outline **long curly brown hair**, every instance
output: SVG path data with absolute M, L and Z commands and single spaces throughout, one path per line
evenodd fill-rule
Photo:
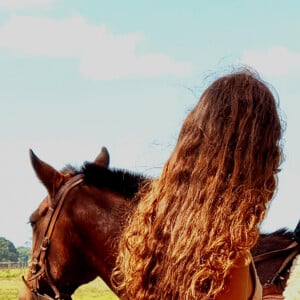
M 221 77 L 212 83 L 203 93 L 198 103 L 185 119 L 174 150 L 165 164 L 160 177 L 141 190 L 139 204 L 130 218 L 120 241 L 120 250 L 113 276 L 113 280 L 123 299 L 154 299 L 212 299 L 226 288 L 229 277 L 229 272 L 238 258 L 245 255 L 256 242 L 259 234 L 259 226 L 265 215 L 268 203 L 273 195 L 277 185 L 276 173 L 281 161 L 281 146 L 282 126 L 277 103 L 270 89 L 253 71 L 243 70 Z

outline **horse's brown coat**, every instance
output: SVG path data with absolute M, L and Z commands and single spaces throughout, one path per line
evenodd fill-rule
M 93 164 L 86 164 L 81 171 L 77 171 L 67 174 L 57 171 L 49 165 L 38 159 L 32 152 L 31 157 L 33 167 L 38 177 L 52 196 L 62 187 L 69 177 L 77 173 L 82 173 L 84 177 L 83 183 L 70 191 L 66 198 L 52 235 L 50 247 L 47 251 L 47 265 L 49 274 L 60 292 L 70 295 L 81 285 L 90 281 L 99 276 L 112 288 L 110 278 L 115 262 L 118 239 L 121 227 L 126 223 L 127 214 L 136 202 L 132 201 L 142 182 L 149 180 L 144 177 L 120 170 L 108 170 L 109 156 L 107 151 L 104 147 Z M 290 243 L 293 234 L 282 230 L 268 235 L 262 235 L 251 253 L 255 255 L 282 247 Z M 37 209 L 31 216 L 30 221 L 33 226 L 33 247 L 40 228 L 43 223 L 47 211 L 53 204 L 46 197 Z M 256 265 L 258 275 L 264 285 L 273 275 L 282 258 L 278 257 L 272 260 L 263 262 Z M 45 281 L 41 277 L 39 293 L 45 293 L 53 298 L 53 293 Z M 28 291 L 18 299 L 26 300 L 33 299 Z

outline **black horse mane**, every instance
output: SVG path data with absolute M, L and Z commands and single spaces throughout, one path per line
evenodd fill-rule
M 269 233 L 262 233 L 261 235 L 266 238 L 269 237 L 280 237 L 284 236 L 288 238 L 292 238 L 294 233 L 293 232 L 293 231 L 289 229 L 284 227 L 285 228 L 281 228 L 273 232 Z
M 99 166 L 93 163 L 85 163 L 79 172 L 84 175 L 84 183 L 88 185 L 92 185 L 100 189 L 106 188 L 125 197 L 127 199 L 131 199 L 137 193 L 141 186 L 149 180 L 145 175 L 139 174 L 120 169 L 110 169 Z

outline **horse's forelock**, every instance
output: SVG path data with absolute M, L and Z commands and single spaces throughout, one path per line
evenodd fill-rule
M 68 174 L 75 175 L 79 173 L 78 167 L 77 169 L 75 166 L 74 166 L 70 164 L 67 164 L 64 168 L 59 171 L 64 174 Z

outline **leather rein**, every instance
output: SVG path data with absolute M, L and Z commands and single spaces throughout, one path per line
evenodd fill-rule
M 49 207 L 47 213 L 45 217 L 46 218 L 45 222 L 46 226 L 39 236 L 37 236 L 33 251 L 31 262 L 29 269 L 31 276 L 26 279 L 22 277 L 24 283 L 26 287 L 30 290 L 33 300 L 62 300 L 65 298 L 70 299 L 70 295 L 63 295 L 58 289 L 54 283 L 49 272 L 47 268 L 47 249 L 49 248 L 52 234 L 54 230 L 55 225 L 58 218 L 62 209 L 64 202 L 68 193 L 75 187 L 82 183 L 83 179 L 83 175 L 79 174 L 74 176 L 65 183 L 60 188 L 58 192 L 53 199 L 55 201 L 49 201 L 50 203 L 54 203 L 53 207 Z M 54 299 L 48 295 L 39 293 L 39 281 L 42 277 L 45 280 L 54 293 Z
M 300 244 L 296 241 L 294 241 L 286 247 L 282 249 L 270 251 L 253 257 L 254 262 L 257 263 L 267 260 L 271 259 L 284 254 L 287 253 L 288 255 L 285 259 L 281 264 L 275 275 L 270 279 L 263 285 L 263 296 L 267 297 L 263 299 L 268 299 L 268 295 L 274 295 L 279 294 L 281 295 L 284 289 L 280 286 L 276 285 L 276 283 L 278 279 L 283 280 L 286 278 L 283 276 L 283 273 L 294 259 L 300 252 Z

